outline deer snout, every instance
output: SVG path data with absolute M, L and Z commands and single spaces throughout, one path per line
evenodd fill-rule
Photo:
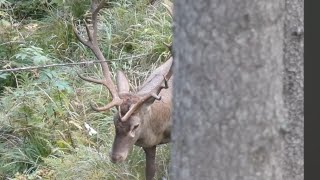
M 116 153 L 115 154 L 110 152 L 109 156 L 112 163 L 119 163 L 124 161 L 126 157 L 120 154 Z

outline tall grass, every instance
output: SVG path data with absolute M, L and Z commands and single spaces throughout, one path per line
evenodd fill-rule
M 113 112 L 97 113 L 90 109 L 89 102 L 94 99 L 96 103 L 106 103 L 110 97 L 103 87 L 82 81 L 76 76 L 76 72 L 95 77 L 101 77 L 100 65 L 95 64 L 90 64 L 77 67 L 62 67 L 15 73 L 10 74 L 15 83 L 14 87 L 2 87 L 4 91 L 0 95 L 0 178 L 24 179 L 144 179 L 144 153 L 138 146 L 133 149 L 124 163 L 120 164 L 112 164 L 108 158 L 108 152 L 112 144 L 114 133 L 112 117 Z M 169 53 L 164 44 L 171 42 L 171 19 L 163 6 L 159 3 L 153 6 L 147 6 L 147 0 L 122 0 L 115 1 L 111 9 L 103 9 L 99 18 L 99 41 L 101 49 L 109 61 L 112 72 L 121 69 L 125 71 L 129 78 L 133 89 L 137 88 L 148 75 L 148 74 L 168 57 Z M 10 53 L 0 54 L 0 59 L 7 59 L 6 63 L 0 65 L 3 67 L 17 67 L 42 64 L 82 61 L 94 59 L 93 54 L 75 39 L 70 24 L 70 13 L 78 20 L 82 18 L 81 14 L 86 11 L 88 5 L 80 0 L 72 0 L 65 4 L 59 4 L 59 6 L 51 6 L 46 15 L 37 20 L 32 19 L 17 26 L 12 26 L 20 20 L 12 19 L 11 34 L 0 33 L 1 39 L 19 41 L 20 43 L 0 47 Z M 169 145 L 162 145 L 157 150 L 157 179 L 168 178 Z M 90 135 L 84 126 L 85 122 L 98 132 L 94 135 Z M 80 32 L 84 33 L 83 29 L 79 26 Z M 4 80 L 4 76 L 0 76 L 0 81 Z M 14 51 L 7 51 L 9 47 Z

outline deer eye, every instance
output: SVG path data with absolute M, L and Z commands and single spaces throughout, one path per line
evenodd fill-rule
M 137 129 L 139 126 L 139 124 L 138 124 L 133 127 L 133 131 Z

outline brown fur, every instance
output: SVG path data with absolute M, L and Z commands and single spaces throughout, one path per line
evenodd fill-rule
M 143 130 L 140 135 L 140 137 L 137 141 L 136 145 L 143 147 L 149 147 L 154 146 L 160 144 L 167 143 L 170 141 L 171 123 L 171 107 L 172 83 L 172 79 L 169 83 L 169 89 L 163 89 L 160 93 L 161 99 L 156 101 L 151 105 L 145 105 L 141 107 L 140 114 L 144 125 Z
M 114 120 L 116 131 L 116 133 L 112 149 L 110 155 L 112 162 L 120 162 L 126 159 L 129 151 L 133 146 L 134 144 L 143 148 L 146 154 L 146 179 L 149 180 L 153 179 L 155 172 L 155 161 L 156 145 L 162 144 L 170 142 L 171 128 L 171 111 L 172 107 L 171 103 L 172 95 L 172 77 L 168 82 L 168 89 L 162 89 L 159 94 L 162 98 L 159 100 L 153 100 L 155 99 L 148 100 L 137 109 L 130 117 L 127 121 L 121 121 L 118 113 L 115 114 Z M 126 114 L 132 104 L 133 105 L 136 101 L 136 95 L 127 93 L 125 99 L 123 95 L 124 102 L 120 107 L 121 116 L 122 115 Z

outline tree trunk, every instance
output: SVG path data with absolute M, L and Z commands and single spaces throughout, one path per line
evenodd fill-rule
M 285 36 L 284 37 L 284 66 L 285 70 L 284 77 L 284 100 L 285 106 L 288 112 L 287 122 L 284 128 L 286 133 L 285 135 L 284 166 L 284 179 L 295 180 L 304 180 L 304 102 L 304 73 L 303 69 L 304 65 L 303 51 L 304 41 L 303 30 L 304 8 L 304 0 L 286 0 Z
M 174 12 L 174 70 L 175 74 L 174 79 L 173 104 L 174 108 L 173 117 L 171 179 L 176 180 L 204 180 L 248 180 L 267 179 L 278 180 L 282 179 L 281 156 L 283 138 L 281 128 L 284 122 L 283 93 L 283 33 L 284 1 L 274 0 L 227 0 L 223 1 L 213 0 L 209 1 L 205 0 L 181 0 L 175 1 Z

